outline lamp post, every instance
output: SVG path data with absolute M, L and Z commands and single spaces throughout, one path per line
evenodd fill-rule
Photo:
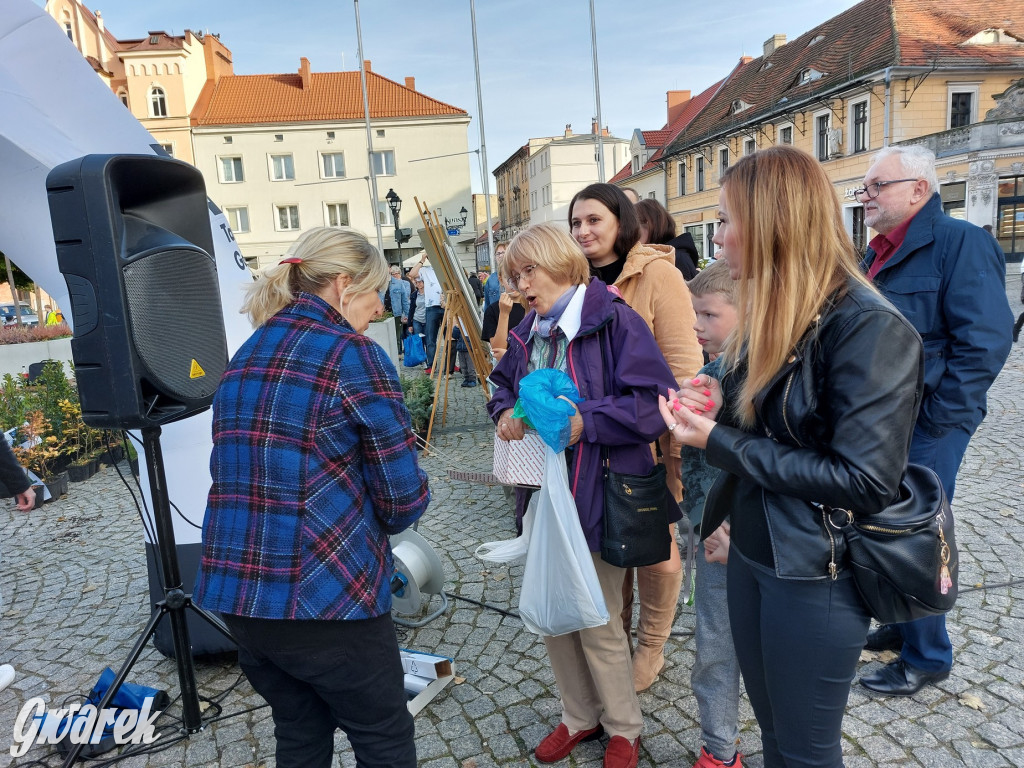
M 411 230 L 404 230 L 400 228 L 400 221 L 399 216 L 401 208 L 402 200 L 390 187 L 385 198 L 393 216 L 395 231 L 395 241 L 399 251 L 399 258 L 401 255 L 401 246 L 411 238 Z

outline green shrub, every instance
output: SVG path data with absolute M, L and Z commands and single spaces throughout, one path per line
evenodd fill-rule
M 52 326 L 39 325 L 35 326 L 25 326 L 11 325 L 0 327 L 0 345 L 45 341 L 72 336 L 72 333 L 67 324 L 63 322 Z
M 418 432 L 425 432 L 429 424 L 434 398 L 434 387 L 432 379 L 428 376 L 410 377 L 401 376 L 400 381 L 402 388 L 404 401 L 411 414 L 413 429 Z

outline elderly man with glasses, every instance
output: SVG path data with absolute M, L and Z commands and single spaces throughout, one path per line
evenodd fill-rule
M 909 461 L 934 469 L 952 503 L 958 469 L 973 433 L 986 414 L 986 393 L 1005 362 L 1011 345 L 1012 316 L 1005 292 L 1005 258 L 997 242 L 980 227 L 945 215 L 939 193 L 934 154 L 922 146 L 884 148 L 873 161 L 856 196 L 864 205 L 864 222 L 876 232 L 861 266 L 879 289 L 916 328 L 924 342 L 925 368 L 924 394 L 912 439 Z M 885 625 L 868 634 L 868 650 L 898 650 L 901 657 L 860 681 L 865 688 L 885 695 L 910 696 L 925 686 L 947 679 L 952 667 L 952 651 L 943 614 L 900 625 Z

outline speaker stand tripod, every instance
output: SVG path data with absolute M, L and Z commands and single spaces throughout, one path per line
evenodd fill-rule
M 164 617 L 169 615 L 174 652 L 181 695 L 183 728 L 189 734 L 199 732 L 203 727 L 187 620 L 186 611 L 191 610 L 234 643 L 229 631 L 219 619 L 194 605 L 189 594 L 183 592 L 162 454 L 159 441 L 160 426 L 142 428 L 143 445 L 147 464 L 157 538 L 156 544 L 163 580 L 164 599 L 157 604 L 147 625 L 97 707 L 101 711 L 107 707 L 125 680 Z M 63 763 L 63 768 L 71 768 L 86 744 L 74 744 Z

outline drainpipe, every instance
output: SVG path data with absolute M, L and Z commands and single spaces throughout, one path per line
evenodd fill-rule
M 892 67 L 887 67 L 884 72 L 885 94 L 885 100 L 883 128 L 883 147 L 889 146 L 890 140 L 890 120 L 891 98 L 891 75 Z

